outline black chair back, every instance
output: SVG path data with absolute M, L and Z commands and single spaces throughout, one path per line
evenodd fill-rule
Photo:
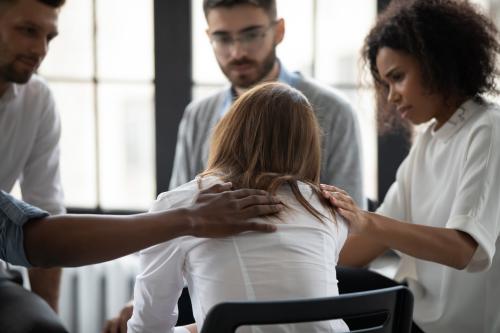
M 391 333 L 389 332 L 407 333 L 411 331 L 413 304 L 413 297 L 409 289 L 402 286 L 383 289 L 345 294 L 333 297 L 276 301 L 242 302 L 228 302 L 215 305 L 207 314 L 201 333 L 233 333 L 239 326 L 296 323 L 365 317 L 385 317 L 384 321 L 372 326 L 354 332 Z

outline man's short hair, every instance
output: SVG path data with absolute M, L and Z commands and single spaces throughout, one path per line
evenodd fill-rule
M 36 0 L 39 2 L 51 7 L 58 8 L 64 5 L 65 4 L 65 0 Z M 15 4 L 18 0 L 0 0 L 0 5 L 11 5 Z
M 275 19 L 277 15 L 276 4 L 276 0 L 203 0 L 203 8 L 206 18 L 209 11 L 214 8 L 223 7 L 230 8 L 237 5 L 251 5 L 256 7 L 261 8 L 268 14 L 271 19 Z

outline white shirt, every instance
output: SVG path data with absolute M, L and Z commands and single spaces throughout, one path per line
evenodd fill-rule
M 194 316 L 200 331 L 207 313 L 215 304 L 226 301 L 249 300 L 278 300 L 298 298 L 325 297 L 338 295 L 337 281 L 335 268 L 341 248 L 347 236 L 347 225 L 341 217 L 336 217 L 337 222 L 333 222 L 329 211 L 323 207 L 308 185 L 300 184 L 301 193 L 319 212 L 328 217 L 321 222 L 308 212 L 295 199 L 290 189 L 286 186 L 278 191 L 278 197 L 290 207 L 282 212 L 279 219 L 254 219 L 258 221 L 276 222 L 278 231 L 268 234 L 249 232 L 237 236 L 217 239 L 207 239 L 191 237 L 181 237 L 150 248 L 141 252 L 141 271 L 136 280 L 134 295 L 134 313 L 128 324 L 128 332 L 172 332 L 177 319 L 177 302 L 186 280 L 190 292 Z M 348 331 L 347 325 L 341 320 L 292 325 L 252 326 L 252 330 L 241 328 L 237 332 L 331 332 Z M 198 191 L 198 183 L 194 180 L 178 188 L 160 195 L 151 211 L 156 211 L 185 206 L 192 203 Z M 204 185 L 218 181 L 213 176 L 202 179 Z
M 59 156 L 60 120 L 56 111 L 53 97 L 49 89 L 43 80 L 34 74 L 27 84 L 11 84 L 7 91 L 0 98 L 0 188 L 7 192 L 11 191 L 15 183 L 19 179 L 23 200 L 52 214 L 59 214 L 65 212 L 63 193 L 60 180 L 59 163 Z
M 478 247 L 469 265 L 462 271 L 432 262 L 416 259 L 403 255 L 397 278 L 408 280 L 415 297 L 414 319 L 426 333 L 500 332 L 500 256 L 494 254 L 499 247 L 500 211 L 500 109 L 497 105 L 469 100 L 462 105 L 438 131 L 434 131 L 434 121 L 418 137 L 408 156 L 398 170 L 395 183 L 391 187 L 378 213 L 411 223 L 462 230 L 477 241 Z

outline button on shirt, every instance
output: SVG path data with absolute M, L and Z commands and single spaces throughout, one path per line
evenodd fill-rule
M 282 212 L 279 217 L 271 220 L 255 219 L 255 221 L 275 221 L 278 228 L 276 232 L 268 234 L 249 232 L 232 237 L 209 239 L 190 237 L 181 237 L 153 247 L 141 252 L 141 274 L 137 277 L 134 295 L 134 313 L 128 324 L 128 332 L 173 332 L 177 319 L 177 301 L 186 280 L 190 291 L 194 316 L 200 330 L 205 317 L 212 306 L 223 301 L 270 300 L 335 296 L 338 292 L 335 268 L 341 248 L 347 236 L 347 225 L 339 215 L 334 222 L 329 211 L 324 208 L 308 185 L 300 183 L 300 191 L 308 201 L 326 217 L 320 222 L 297 202 L 290 189 L 285 186 L 276 194 L 289 208 Z M 341 319 L 323 322 L 248 328 L 240 328 L 237 332 L 344 332 L 349 330 Z M 162 194 L 152 208 L 153 211 L 182 207 L 192 203 L 198 191 L 198 184 L 196 180 L 169 192 Z M 216 182 L 213 177 L 203 178 L 203 188 Z
M 48 216 L 48 213 L 35 207 L 18 200 L 3 191 L 0 191 L 0 259 L 16 265 L 30 267 L 31 265 L 27 259 L 25 253 L 24 248 L 23 231 L 22 226 L 27 222 L 32 219 L 42 218 Z

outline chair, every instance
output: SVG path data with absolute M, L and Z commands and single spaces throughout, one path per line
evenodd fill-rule
M 217 304 L 207 314 L 201 333 L 232 333 L 241 325 L 258 325 L 296 323 L 360 317 L 379 317 L 383 315 L 386 319 L 372 326 L 354 332 L 375 332 L 384 333 L 388 332 L 409 333 L 411 329 L 413 306 L 413 296 L 408 288 L 400 286 L 390 288 L 345 294 L 339 296 L 313 299 L 303 299 L 279 301 L 237 302 L 230 302 Z

